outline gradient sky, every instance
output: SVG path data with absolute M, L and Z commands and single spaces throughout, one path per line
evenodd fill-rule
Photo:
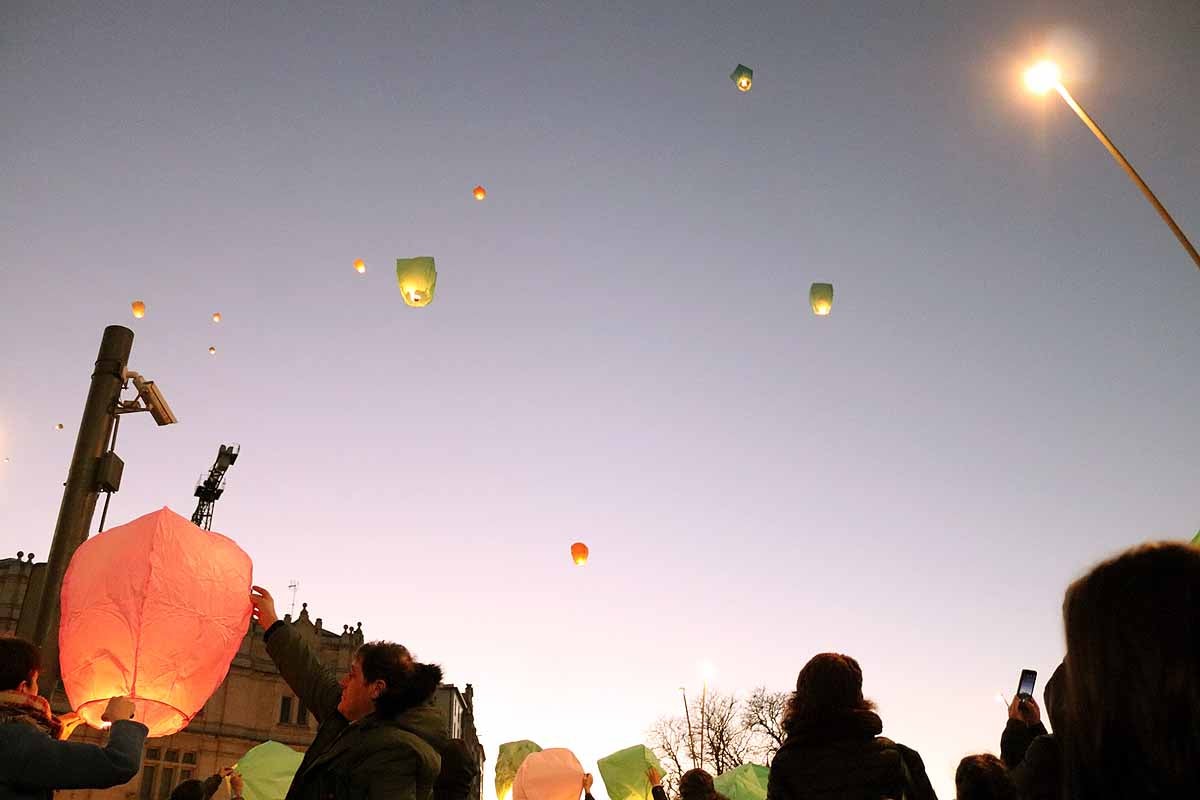
M 492 766 L 498 743 L 518 738 L 573 748 L 586 763 L 639 740 L 710 658 L 721 690 L 788 689 L 811 654 L 832 649 L 857 656 L 890 736 L 919 749 L 943 798 L 960 756 L 997 749 L 1005 714 L 993 697 L 1012 693 L 1022 666 L 1048 674 L 1063 654 L 1060 602 L 1065 585 L 1098 558 L 1148 538 L 1188 538 L 1200 524 L 1195 458 L 1200 451 L 1200 274 L 1126 177 L 1060 100 L 1025 94 L 1020 69 L 1045 51 L 1062 57 L 1067 81 L 1195 239 L 1200 236 L 1200 6 L 1193 3 L 677 3 L 158 3 L 9 1 L 0 6 L 0 321 L 9 375 L 0 390 L 0 551 L 46 554 L 101 329 L 116 322 L 137 332 L 130 367 L 159 382 L 181 423 L 159 430 L 148 417 L 126 419 L 117 448 L 127 465 L 110 526 L 164 505 L 189 515 L 192 487 L 223 441 L 243 444 L 213 526 L 241 543 L 286 611 L 289 579 L 330 629 L 361 620 L 368 637 L 395 638 L 477 690 L 478 725 Z M 394 258 L 430 254 L 438 258 L 438 298 L 426 309 L 405 308 L 394 283 Z M 811 281 L 836 284 L 834 314 L 817 320 L 806 309 Z M 727 76 L 739 61 L 755 68 L 754 91 L 740 95 Z M 586 569 L 572 567 L 567 548 L 580 539 L 593 549 Z M 147 302 L 146 318 L 132 320 L 131 300 Z

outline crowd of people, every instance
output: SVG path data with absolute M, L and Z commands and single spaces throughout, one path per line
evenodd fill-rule
M 1014 698 L 1000 741 L 1000 755 L 971 754 L 960 761 L 955 778 L 957 800 L 1104 800 L 1200 798 L 1200 548 L 1174 543 L 1144 545 L 1102 562 L 1068 588 L 1062 605 L 1067 654 L 1045 687 L 1043 695 L 1052 733 L 1042 724 L 1041 707 L 1030 695 Z M 283 800 L 465 800 L 479 773 L 462 742 L 448 739 L 432 699 L 442 676 L 439 666 L 416 661 L 404 646 L 389 642 L 364 643 L 341 681 L 328 674 L 299 635 L 278 619 L 270 592 L 255 586 L 251 596 L 254 619 L 263 627 L 267 650 L 285 680 L 320 725 Z M 823 652 L 802 668 L 782 719 L 786 737 L 771 765 L 766 800 L 937 800 L 918 751 L 882 736 L 883 724 L 872 702 L 863 696 L 863 670 L 851 656 Z M 112 698 L 102 718 L 112 725 L 106 746 L 66 741 L 78 719 L 54 716 L 39 692 L 40 653 L 31 643 L 0 637 L 0 800 L 43 800 L 59 789 L 105 788 L 129 782 L 139 772 L 146 727 L 134 720 L 134 703 L 128 698 Z M 208 800 L 228 777 L 233 800 L 241 800 L 243 778 L 228 768 L 206 780 L 187 780 L 176 788 L 171 800 Z M 722 800 L 709 773 L 692 769 L 680 776 L 679 800 Z M 658 771 L 647 773 L 655 800 L 667 800 Z M 591 800 L 591 775 L 586 775 L 578 791 Z

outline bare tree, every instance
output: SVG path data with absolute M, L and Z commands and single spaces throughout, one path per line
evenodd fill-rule
M 765 687 L 758 687 L 748 696 L 743 705 L 742 723 L 746 730 L 759 734 L 758 739 L 763 748 L 755 755 L 762 758 L 769 765 L 775 754 L 784 742 L 785 736 L 782 719 L 789 697 L 788 692 L 768 692 Z
M 784 736 L 780 719 L 788 697 L 787 693 L 771 693 L 760 687 L 743 700 L 736 695 L 710 691 L 689 703 L 687 716 L 664 717 L 658 720 L 649 731 L 649 743 L 660 759 L 666 773 L 663 784 L 669 796 L 675 796 L 680 776 L 688 770 L 696 767 L 703 768 L 715 776 L 746 763 L 769 763 L 782 743 Z
M 704 721 L 702 725 L 704 741 L 704 763 L 711 766 L 711 774 L 718 775 L 743 764 L 755 749 L 753 732 L 743 727 L 739 699 L 734 694 L 722 694 L 710 692 L 704 704 Z
M 688 740 L 688 729 L 686 720 L 680 717 L 662 717 L 652 726 L 649 732 L 650 747 L 659 757 L 665 771 L 662 781 L 663 785 L 669 796 L 676 796 L 680 778 L 683 773 L 693 767 L 692 749 Z

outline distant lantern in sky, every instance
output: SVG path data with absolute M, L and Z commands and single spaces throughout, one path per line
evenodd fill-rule
M 213 323 L 220 323 L 222 318 L 220 312 L 214 312 L 211 317 Z
M 135 702 L 136 718 L 150 729 L 150 736 L 167 736 L 185 728 L 224 680 L 250 623 L 251 558 L 231 539 L 199 528 L 183 517 L 165 508 L 87 539 L 74 553 L 63 579 L 59 636 L 61 676 L 71 707 L 92 727 L 103 727 L 100 718 L 111 696 L 129 696 Z
M 139 319 L 144 317 L 146 308 L 144 302 L 140 300 L 136 300 L 132 302 L 131 307 L 134 318 Z
M 215 346 L 211 346 L 207 349 L 210 355 L 215 355 L 217 351 L 216 350 Z
M 753 81 L 753 70 L 739 63 L 737 67 L 730 76 L 735 83 L 739 91 L 743 92 L 747 92 L 751 90 Z
M 414 307 L 422 307 L 428 305 L 433 299 L 437 278 L 434 257 L 423 256 L 406 259 L 397 259 L 396 271 L 398 285 L 406 305 Z
M 577 542 L 571 545 L 571 556 L 574 562 L 578 566 L 585 565 L 588 559 L 589 553 L 588 547 L 583 542 Z
M 55 427 L 56 430 L 60 431 L 64 429 L 64 425 L 62 423 L 58 423 Z
M 353 267 L 357 273 L 361 274 L 365 273 L 366 269 L 366 265 L 364 259 L 356 259 L 353 263 Z
M 832 284 L 824 283 L 813 283 L 810 289 L 810 302 L 813 313 L 819 316 L 825 316 L 830 314 L 833 301 L 833 288 Z
M 473 191 L 473 196 L 477 201 L 481 201 L 485 199 L 487 195 L 486 189 L 481 185 L 477 185 Z

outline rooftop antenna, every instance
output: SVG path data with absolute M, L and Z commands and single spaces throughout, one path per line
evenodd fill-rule
M 292 581 L 287 585 L 292 594 L 291 607 L 290 605 L 289 615 L 294 615 L 294 611 L 297 594 L 298 589 L 300 585 L 298 579 L 292 579 Z

